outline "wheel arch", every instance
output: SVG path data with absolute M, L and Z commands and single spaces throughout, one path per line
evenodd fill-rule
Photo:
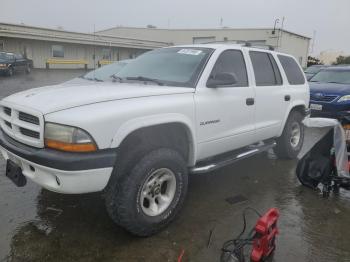
M 182 152 L 189 166 L 193 166 L 195 163 L 196 148 L 195 143 L 195 135 L 191 120 L 184 116 L 177 114 L 166 114 L 164 115 L 159 115 L 133 119 L 128 121 L 121 126 L 113 138 L 111 145 L 112 149 L 118 147 L 119 151 L 124 149 L 127 143 L 132 143 L 132 139 L 137 137 L 142 139 L 143 135 L 148 140 L 157 140 L 157 143 L 167 145 L 172 145 L 172 143 L 179 143 L 173 146 Z
M 301 114 L 305 115 L 305 110 L 306 112 L 307 107 L 303 101 L 295 101 L 294 103 L 289 106 L 288 111 L 287 109 L 288 115 L 287 113 L 283 120 L 283 124 L 281 126 L 278 136 L 281 136 L 288 118 L 291 113 L 291 112 L 296 111 L 300 112 Z

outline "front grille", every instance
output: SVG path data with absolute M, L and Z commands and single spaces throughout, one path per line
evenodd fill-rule
M 9 122 L 5 120 L 6 121 L 4 121 L 7 126 L 12 129 L 12 124 Z
M 11 108 L 7 107 L 3 107 L 3 110 L 6 115 L 11 116 L 11 112 L 12 112 Z
M 39 118 L 33 115 L 22 112 L 19 112 L 18 118 L 23 121 L 26 122 L 31 123 L 37 125 L 39 125 L 40 121 L 39 123 Z
M 323 95 L 310 94 L 310 98 L 312 101 L 327 102 L 331 102 L 335 100 L 338 96 L 336 95 L 327 95 L 323 94 Z
M 26 110 L 22 108 L 17 108 L 17 106 L 10 103 L 5 103 L 7 104 L 0 103 L 0 127 L 3 131 L 7 135 L 17 141 L 27 145 L 36 147 L 41 148 L 44 146 L 43 138 L 44 126 L 43 128 L 44 122 L 43 117 L 41 113 L 31 109 Z
M 21 134 L 25 135 L 26 136 L 39 139 L 40 137 L 40 133 L 35 131 L 20 127 L 20 130 Z

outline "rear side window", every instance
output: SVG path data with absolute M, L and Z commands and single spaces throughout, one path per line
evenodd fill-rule
M 250 51 L 250 56 L 252 63 L 254 71 L 256 83 L 257 86 L 269 86 L 280 85 L 282 84 L 282 80 L 280 72 L 276 63 L 272 55 L 268 53 L 255 51 Z
M 286 56 L 282 55 L 278 55 L 278 59 L 279 59 L 284 70 L 286 74 L 288 81 L 291 85 L 300 85 L 305 84 L 305 80 L 304 75 L 297 63 L 293 58 Z
M 248 86 L 248 80 L 246 66 L 242 52 L 238 50 L 226 50 L 220 54 L 212 71 L 211 76 L 215 76 L 218 73 L 232 73 L 237 77 L 238 83 L 234 86 Z

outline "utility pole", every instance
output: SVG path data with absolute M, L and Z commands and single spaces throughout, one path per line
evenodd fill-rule
M 96 59 L 96 36 L 95 23 L 94 25 L 94 36 L 93 51 L 93 68 L 95 71 Z
M 277 48 L 281 46 L 282 46 L 282 37 L 284 26 L 285 17 L 283 15 L 281 26 L 279 30 L 278 36 L 277 47 Z
M 315 43 L 316 39 L 316 35 L 317 31 L 315 30 L 313 30 L 313 34 L 312 41 L 311 49 L 310 53 L 313 54 L 314 50 Z

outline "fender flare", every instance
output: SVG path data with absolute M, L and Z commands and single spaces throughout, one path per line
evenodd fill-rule
M 159 114 L 142 117 L 139 117 L 131 119 L 122 124 L 118 129 L 111 142 L 110 148 L 115 148 L 119 147 L 122 142 L 128 135 L 137 130 L 143 128 L 163 124 L 178 123 L 183 124 L 186 129 L 187 134 L 189 139 L 189 157 L 188 162 L 189 166 L 194 166 L 195 162 L 197 149 L 195 141 L 195 130 L 193 126 L 193 121 L 185 115 L 174 113 L 167 113 L 165 114 Z
M 294 108 L 299 107 L 301 106 L 305 108 L 305 109 L 308 108 L 308 107 L 303 100 L 294 100 L 289 106 L 287 110 L 288 114 L 286 114 L 283 120 L 280 130 L 278 134 L 278 137 L 281 136 L 283 131 L 288 118 L 291 112 Z

